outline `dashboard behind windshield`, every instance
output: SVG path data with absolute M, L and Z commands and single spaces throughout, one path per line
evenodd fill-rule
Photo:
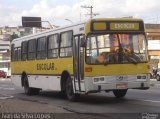
M 102 35 L 91 35 L 87 38 L 86 53 L 86 63 L 89 64 L 118 64 L 131 63 L 135 63 L 135 64 L 148 61 L 147 52 L 147 47 L 146 40 L 144 34 L 104 34 Z

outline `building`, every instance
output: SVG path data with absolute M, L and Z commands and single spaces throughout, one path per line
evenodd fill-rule
M 10 43 L 14 38 L 23 37 L 21 36 L 32 34 L 32 28 L 15 27 L 10 27 L 4 26 L 6 27 L 0 27 L 0 70 L 2 70 L 6 72 L 8 77 L 9 75 L 10 77 L 10 63 L 11 59 L 10 54 L 11 50 L 10 52 L 11 49 L 10 48 Z
M 150 63 L 153 67 L 160 68 L 160 24 L 145 24 L 146 33 L 148 38 L 148 48 Z

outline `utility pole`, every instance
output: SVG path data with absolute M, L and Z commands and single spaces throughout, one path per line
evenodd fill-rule
M 80 7 L 84 8 L 88 9 L 86 8 L 90 9 L 90 14 L 86 14 L 89 15 L 90 15 L 90 20 L 91 18 L 92 20 L 93 16 L 100 15 L 98 13 L 94 14 L 93 13 L 93 9 L 92 11 L 93 7 L 94 6 L 82 6 Z

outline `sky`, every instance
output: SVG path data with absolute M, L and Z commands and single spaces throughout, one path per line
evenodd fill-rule
M 51 25 L 62 26 L 85 21 L 90 18 L 89 13 L 90 13 L 90 9 L 80 7 L 83 6 L 92 6 L 93 8 L 93 13 L 97 14 L 99 14 L 93 17 L 95 18 L 110 17 L 127 17 L 131 16 L 137 18 L 143 18 L 145 23 L 160 23 L 160 1 L 158 0 L 0 0 L 0 27 L 7 26 L 21 26 L 22 24 L 21 20 L 23 15 L 24 16 L 41 17 L 43 21 L 49 21 Z M 41 23 L 44 26 L 48 26 L 50 25 L 46 22 Z

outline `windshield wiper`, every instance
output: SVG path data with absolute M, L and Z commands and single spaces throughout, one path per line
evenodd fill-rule
M 135 64 L 139 63 L 137 62 L 140 61 L 140 58 L 133 53 L 132 55 L 132 52 L 129 52 L 129 55 L 126 51 L 125 53 L 125 49 L 124 46 L 121 45 L 123 45 L 120 41 L 119 35 L 117 34 L 118 41 L 119 45 L 118 60 L 119 62 L 123 62 L 125 56 L 125 59 L 127 59 L 127 61 L 131 63 Z M 138 59 L 138 60 L 137 61 L 137 59 Z
M 135 65 L 138 64 L 137 60 L 134 58 L 130 56 L 125 56 L 128 62 L 135 64 Z

